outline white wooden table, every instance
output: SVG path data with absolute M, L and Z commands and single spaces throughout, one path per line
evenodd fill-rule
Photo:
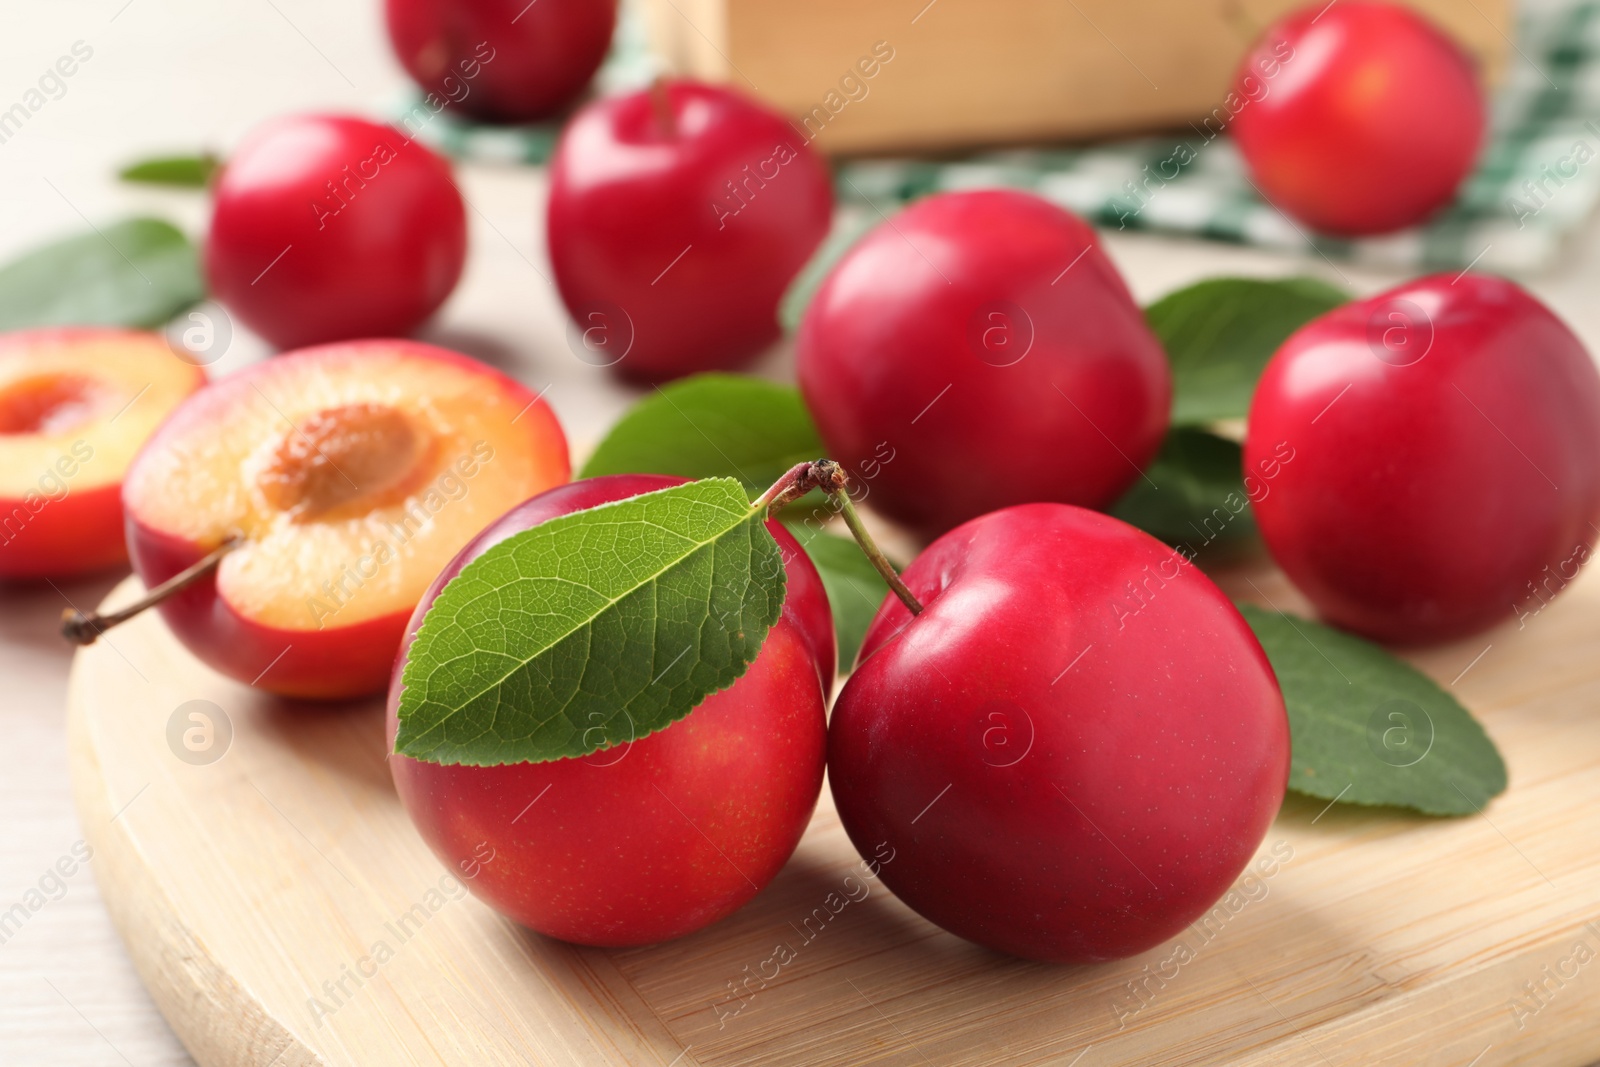
M 117 164 L 160 150 L 229 149 L 256 122 L 277 112 L 339 108 L 383 116 L 405 90 L 380 28 L 378 0 L 234 0 L 69 0 L 27 5 L 11 0 L 0 19 L 0 112 L 10 107 L 78 40 L 93 49 L 93 56 L 0 147 L 0 257 L 63 232 L 136 211 L 168 215 L 197 232 L 205 217 L 202 197 L 122 186 L 113 176 Z M 12 933 L 0 932 L 0 1065 L 173 1065 L 191 1062 L 145 995 L 99 900 L 91 862 L 59 886 L 47 879 L 49 902 Z M 471 168 L 461 175 L 471 205 L 472 256 L 461 287 L 425 336 L 503 366 L 547 395 L 581 453 L 632 398 L 568 351 L 561 308 L 548 281 L 542 238 L 543 175 L 527 170 Z M 86 607 L 98 601 L 118 574 L 52 587 L 0 587 L 0 913 L 22 899 L 81 837 L 67 782 L 62 711 L 70 651 L 54 634 L 65 599 Z M 1397 278 L 1313 259 L 1296 261 L 1243 248 L 1107 234 L 1107 244 L 1141 301 L 1208 274 L 1311 272 L 1367 293 Z M 1592 226 L 1561 267 L 1531 285 L 1600 352 L 1600 226 Z M 241 331 L 218 370 L 229 369 L 266 354 L 260 342 Z M 789 375 L 789 353 L 779 349 L 761 362 L 760 373 Z

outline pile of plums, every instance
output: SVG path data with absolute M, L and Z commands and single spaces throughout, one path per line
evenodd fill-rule
M 634 945 L 684 935 L 731 913 L 777 875 L 809 822 L 825 772 L 849 838 L 905 903 L 951 932 L 1006 952 L 1053 962 L 1120 958 L 1167 940 L 1222 896 L 1256 851 L 1285 794 L 1289 730 L 1274 672 L 1238 610 L 1184 554 L 1101 512 L 1142 475 L 1168 431 L 1173 385 L 1165 352 L 1088 224 L 1026 192 L 977 190 L 927 197 L 860 239 L 831 269 L 806 310 L 797 338 L 799 384 L 825 444 L 877 511 L 931 542 L 902 575 L 916 606 L 887 597 L 837 698 L 831 609 L 816 569 L 781 524 L 768 523 L 788 565 L 785 610 L 747 674 L 665 730 L 609 740 L 586 757 L 482 767 L 390 759 L 400 796 L 432 849 L 453 864 L 487 842 L 500 858 L 471 887 L 496 908 L 543 933 L 591 945 Z M 406 651 L 433 599 L 464 566 L 507 537 L 556 517 L 675 484 L 648 473 L 571 482 L 565 435 L 539 395 L 465 356 L 405 339 L 450 295 L 466 259 L 466 210 L 449 165 L 401 126 L 325 114 L 269 122 L 240 145 L 218 177 L 204 263 L 212 291 L 242 322 L 289 352 L 209 384 L 153 334 L 95 329 L 33 331 L 0 339 L 0 576 L 63 576 L 131 560 L 146 586 L 180 585 L 159 607 L 170 629 L 210 668 L 273 694 L 326 700 L 389 691 L 391 743 Z M 1338 309 L 1297 331 L 1267 366 L 1251 407 L 1243 462 L 1276 475 L 1254 510 L 1267 549 L 1328 622 L 1391 643 L 1437 642 L 1489 628 L 1588 558 L 1600 512 L 1600 375 L 1573 332 L 1513 282 L 1472 274 L 1424 278 Z M 647 383 L 745 363 L 778 338 L 778 300 L 827 233 L 833 211 L 829 168 L 793 123 L 732 89 L 672 79 L 576 108 L 550 166 L 547 236 L 556 284 L 593 362 Z M 1244 64 L 1232 129 L 1264 196 L 1324 231 L 1361 234 L 1416 222 L 1446 202 L 1472 162 L 1484 125 L 1481 90 L 1461 50 L 1407 8 L 1353 1 L 1274 26 Z M 563 114 L 585 89 L 611 38 L 614 0 L 543 0 L 524 9 L 480 0 L 388 0 L 395 53 L 432 100 L 484 122 L 521 122 Z

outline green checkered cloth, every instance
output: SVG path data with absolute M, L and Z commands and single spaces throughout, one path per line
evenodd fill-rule
M 1600 196 L 1600 0 L 1523 0 L 1510 70 L 1493 99 L 1490 136 L 1477 168 L 1462 188 L 1455 203 L 1426 225 L 1379 238 L 1347 240 L 1312 234 L 1263 200 L 1248 180 L 1241 158 L 1226 136 L 1208 144 L 1198 134 L 1158 136 L 1078 147 L 984 152 L 958 160 L 866 159 L 841 163 L 836 180 L 842 206 L 877 212 L 937 191 L 999 186 L 1029 189 L 1107 228 L 1176 233 L 1407 269 L 1457 269 L 1469 266 L 1502 273 L 1533 272 L 1555 261 L 1566 237 L 1586 221 Z M 421 136 L 458 157 L 542 163 L 548 158 L 557 130 L 554 124 L 503 130 L 465 125 L 441 113 Z M 642 22 L 626 8 L 615 48 L 600 76 L 599 91 L 618 91 L 647 83 L 658 69 L 647 51 Z M 1149 176 L 1171 172 L 1176 160 L 1189 160 L 1170 181 Z

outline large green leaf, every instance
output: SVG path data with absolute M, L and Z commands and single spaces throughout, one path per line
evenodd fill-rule
M 1464 815 L 1476 812 L 1507 787 L 1506 767 L 1492 741 L 1464 707 L 1431 679 L 1372 643 L 1313 622 L 1243 604 L 1241 609 L 1267 654 L 1282 688 L 1289 716 L 1293 751 L 1289 788 L 1313 796 L 1347 803 L 1404 806 L 1432 815 Z
M 688 478 L 729 477 L 738 479 L 752 498 L 767 489 L 795 464 L 822 457 L 823 445 L 796 388 L 737 375 L 710 373 L 686 378 L 663 387 L 639 402 L 614 426 L 583 467 L 580 477 L 627 473 L 670 474 Z
M 764 525 L 765 508 L 753 508 L 737 480 L 712 479 L 649 493 L 547 521 L 492 547 L 447 584 L 425 616 L 403 667 L 396 752 L 445 764 L 489 765 L 579 756 L 646 736 L 687 715 L 705 697 L 732 684 L 750 665 L 781 610 L 786 585 L 780 549 Z
M 1301 277 L 1278 280 L 1213 278 L 1169 294 L 1146 309 L 1149 323 L 1164 345 L 1172 365 L 1174 394 L 1172 420 L 1175 425 L 1192 425 L 1245 417 L 1258 378 L 1273 354 L 1293 332 L 1312 319 L 1352 299 L 1349 294 L 1316 279 Z
M 125 326 L 145 328 L 158 326 L 205 296 L 195 249 L 179 230 L 158 218 L 135 218 L 35 249 L 0 268 L 0 330 L 61 325 Z
M 1220 546 L 1247 540 L 1257 532 L 1242 475 L 1241 447 L 1235 442 L 1196 428 L 1176 427 L 1169 432 L 1155 461 L 1111 509 L 1109 513 L 1175 546 L 1186 546 L 1198 551 L 1214 543 Z
M 841 670 L 848 671 L 854 662 L 869 624 L 889 591 L 886 583 L 862 550 L 852 539 L 789 524 L 788 528 L 802 545 L 818 571 L 827 592 L 834 622 L 838 647 L 838 660 Z

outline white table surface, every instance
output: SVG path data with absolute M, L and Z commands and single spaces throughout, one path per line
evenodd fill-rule
M 18 100 L 44 70 L 80 40 L 94 50 L 58 99 L 52 99 L 0 148 L 0 259 L 58 234 L 138 211 L 167 215 L 197 233 L 205 218 L 203 197 L 124 186 L 113 177 L 116 165 L 157 151 L 229 150 L 252 125 L 271 115 L 292 110 L 341 109 L 383 117 L 405 89 L 381 31 L 378 0 L 56 0 L 47 3 L 6 0 L 0 19 L 0 111 Z M 90 864 L 66 882 L 68 888 L 0 947 L 0 1065 L 175 1065 L 192 1063 L 140 985 L 99 897 Z M 543 177 L 533 170 L 475 167 L 460 176 L 470 204 L 472 255 L 462 284 L 424 336 L 499 364 L 546 394 L 579 451 L 590 445 L 632 398 L 604 374 L 579 362 L 566 347 L 561 308 L 548 281 L 542 234 Z M 0 586 L 0 912 L 15 902 L 82 836 L 67 782 L 63 704 L 70 652 L 54 631 L 64 598 L 50 587 Z M 1310 272 L 1368 293 L 1399 280 L 1394 275 L 1215 244 L 1107 234 L 1106 244 L 1141 301 L 1209 274 Z M 1600 351 L 1600 228 L 1592 224 L 1561 265 L 1530 285 Z M 120 574 L 62 585 L 75 604 L 95 604 Z M 261 358 L 267 349 L 241 330 L 219 370 Z M 789 355 L 780 346 L 757 369 L 778 377 L 789 374 Z

